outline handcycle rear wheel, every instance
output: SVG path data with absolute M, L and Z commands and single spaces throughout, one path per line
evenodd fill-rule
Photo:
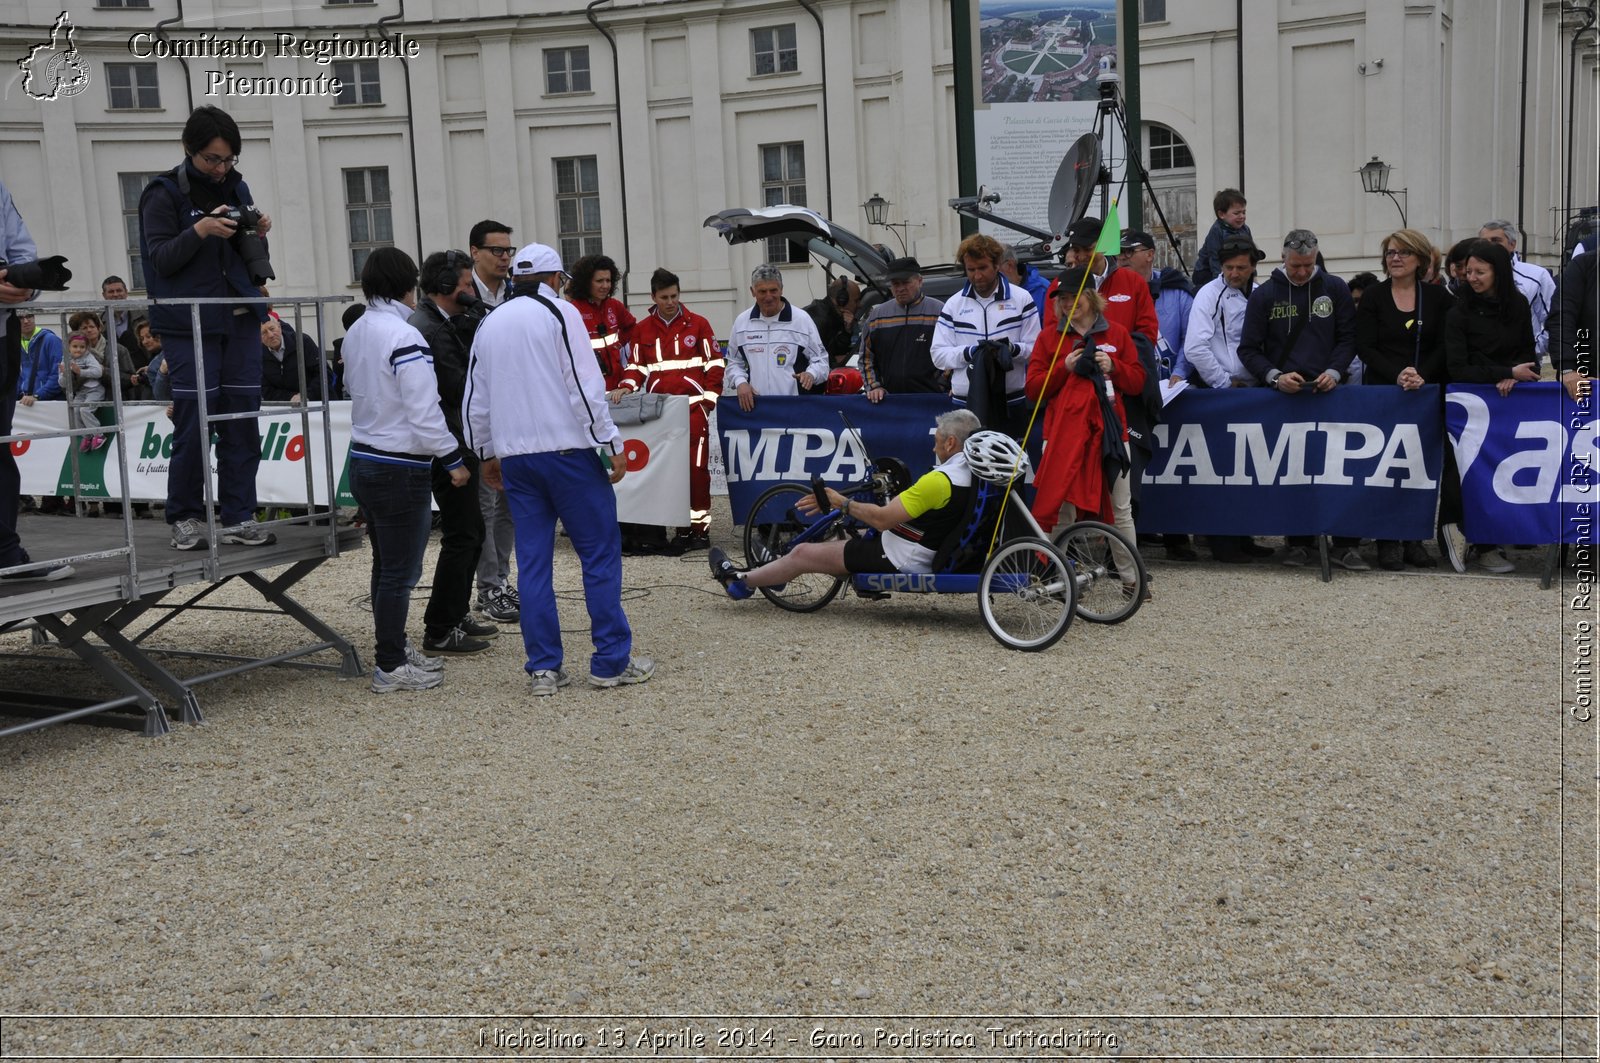
M 813 521 L 798 513 L 795 505 L 798 500 L 811 494 L 809 487 L 793 483 L 780 483 L 762 493 L 751 507 L 745 523 L 744 550 L 747 567 L 753 568 L 788 554 L 796 536 L 808 529 Z M 780 587 L 758 587 L 759 592 L 776 606 L 793 612 L 810 612 L 820 609 L 835 598 L 844 585 L 844 578 L 817 573 L 807 573 L 795 577 Z M 843 528 L 837 523 L 824 534 L 807 542 L 822 542 L 844 538 Z
M 1042 651 L 1057 642 L 1071 625 L 1077 603 L 1077 588 L 1065 557 L 1054 545 L 1037 538 L 1022 538 L 1002 544 L 984 567 L 979 588 L 979 610 L 993 638 L 1009 648 L 1027 651 Z
M 1114 527 L 1096 521 L 1080 521 L 1069 525 L 1055 534 L 1054 543 L 1064 554 L 1073 571 L 1078 592 L 1077 611 L 1085 620 L 1096 623 L 1117 624 L 1129 619 L 1141 606 L 1148 577 L 1136 545 Z M 1131 574 L 1121 571 L 1113 549 L 1114 545 L 1126 549 L 1135 571 Z

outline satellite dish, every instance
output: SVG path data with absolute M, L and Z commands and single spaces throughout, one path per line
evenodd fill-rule
M 1099 142 L 1093 134 L 1084 134 L 1073 143 L 1062 160 L 1052 184 L 1048 202 L 1048 220 L 1050 228 L 1058 237 L 1064 234 L 1072 221 L 1083 215 L 1094 192 L 1100 169 L 1101 157 Z

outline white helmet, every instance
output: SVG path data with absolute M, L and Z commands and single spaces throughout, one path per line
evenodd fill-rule
M 1016 475 L 1026 475 L 1030 467 L 1026 453 L 1015 439 L 1001 432 L 984 429 L 969 436 L 963 448 L 968 465 L 974 474 L 987 481 L 999 484 L 1008 484 Z

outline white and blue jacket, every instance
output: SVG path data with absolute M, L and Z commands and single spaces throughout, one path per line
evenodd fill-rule
M 945 302 L 933 334 L 931 354 L 935 367 L 954 371 L 951 382 L 953 398 L 964 399 L 968 392 L 967 368 L 974 347 L 986 339 L 1006 339 L 1020 349 L 1005 377 L 1007 397 L 1012 398 L 1024 392 L 1028 360 L 1041 329 L 1040 317 L 1034 299 L 1027 290 L 1012 285 L 1001 275 L 995 289 L 988 298 L 977 297 L 970 283 Z

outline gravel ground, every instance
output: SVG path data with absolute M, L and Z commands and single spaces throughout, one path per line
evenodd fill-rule
M 704 1058 L 785 1055 L 808 1059 L 1063 1055 L 1594 1055 L 1593 1024 L 1558 1017 L 1595 1011 L 1595 724 L 1573 721 L 1562 702 L 1563 641 L 1573 621 L 1559 590 L 1540 591 L 1530 553 L 1512 578 L 1341 572 L 1326 586 L 1308 569 L 1152 563 L 1156 601 L 1119 628 L 1078 623 L 1045 654 L 1006 652 L 987 635 L 971 597 L 844 598 L 809 617 L 720 596 L 698 556 L 626 561 L 635 646 L 659 661 L 656 679 L 640 687 L 529 698 L 514 628 L 482 656 L 451 661 L 439 692 L 374 697 L 363 680 L 269 669 L 200 688 L 207 723 L 153 741 L 98 727 L 57 727 L 0 743 L 0 1013 L 131 1016 L 127 1019 L 7 1019 L 0 1055 L 605 1056 L 619 1031 L 633 1054 Z M 299 596 L 371 655 L 364 551 L 323 567 Z M 577 565 L 563 543 L 557 573 L 569 666 L 586 671 L 588 644 Z M 200 613 L 173 625 L 186 646 L 229 650 L 247 640 L 231 620 Z M 76 682 L 57 665 L 7 662 L 27 686 Z M 247 642 L 265 650 L 293 638 L 279 621 L 264 621 Z M 732 545 L 725 509 L 714 540 Z

